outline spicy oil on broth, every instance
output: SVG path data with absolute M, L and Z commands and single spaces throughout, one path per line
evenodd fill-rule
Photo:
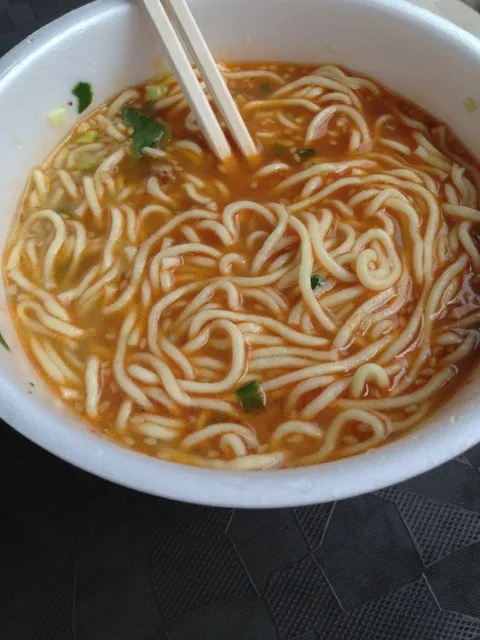
M 261 153 L 261 164 L 252 170 L 240 161 L 228 172 L 210 152 L 174 78 L 169 73 L 135 89 L 131 87 L 83 121 L 43 166 L 33 171 L 5 259 L 10 306 L 21 340 L 33 363 L 60 397 L 99 430 L 127 446 L 161 458 L 219 468 L 252 469 L 310 464 L 363 452 L 391 439 L 417 424 L 460 384 L 472 365 L 480 319 L 478 230 L 480 176 L 476 164 L 444 125 L 369 79 L 333 66 L 244 63 L 219 66 Z

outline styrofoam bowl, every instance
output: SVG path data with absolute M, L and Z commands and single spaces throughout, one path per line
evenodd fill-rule
M 235 507 L 277 507 L 330 501 L 372 491 L 408 478 L 439 465 L 480 441 L 480 380 L 476 377 L 420 428 L 397 441 L 355 457 L 306 468 L 252 472 L 236 472 L 201 469 L 157 460 L 123 448 L 94 432 L 56 399 L 27 360 L 9 317 L 3 280 L 0 286 L 0 329 L 11 347 L 10 353 L 0 349 L 0 415 L 7 423 L 44 448 L 75 465 L 114 482 L 164 497 L 205 504 Z M 473 152 L 480 155 L 480 112 L 468 113 L 462 104 L 468 96 L 480 104 L 480 42 L 457 27 L 407 2 L 391 0 L 196 0 L 191 2 L 200 27 L 218 59 L 257 59 L 337 63 L 373 77 L 448 123 Z M 55 127 L 48 123 L 47 113 L 70 99 L 70 90 L 79 79 L 93 83 L 95 94 L 94 108 L 127 85 L 139 82 L 153 75 L 161 53 L 157 36 L 137 2 L 125 0 L 100 0 L 54 22 L 15 48 L 0 61 L 0 212 L 0 244 L 3 249 L 30 168 L 44 160 L 66 134 L 76 119 L 75 109 L 70 109 L 68 123 Z

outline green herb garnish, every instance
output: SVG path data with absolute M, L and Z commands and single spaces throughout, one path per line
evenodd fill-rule
M 479 105 L 478 104 L 473 98 L 469 97 L 464 100 L 463 104 L 466 109 L 471 113 L 472 113 L 477 110 Z
M 260 86 L 261 91 L 264 92 L 269 92 L 270 90 L 270 84 L 268 83 L 262 83 Z
M 272 149 L 274 155 L 280 157 L 280 158 L 284 158 L 288 151 L 288 147 L 285 146 L 278 142 L 274 142 Z
M 141 156 L 143 148 L 147 147 L 151 147 L 155 145 L 164 150 L 171 138 L 171 134 L 166 126 L 148 117 L 139 109 L 129 107 L 125 107 L 123 111 L 123 119 L 126 124 L 133 127 L 133 148 L 135 157 Z
M 145 100 L 150 101 L 155 101 L 159 100 L 163 98 L 167 95 L 168 91 L 168 87 L 164 85 L 150 85 L 145 88 Z
M 76 170 L 84 172 L 90 172 L 98 168 L 105 158 L 106 153 L 106 149 L 88 150 L 80 149 L 75 157 L 73 168 Z
M 35 384 L 33 382 L 29 382 L 29 386 L 33 388 L 35 387 Z
M 90 144 L 95 142 L 98 136 L 98 135 L 97 131 L 89 130 L 79 135 L 75 141 L 78 144 Z
M 236 395 L 244 411 L 247 413 L 264 410 L 266 406 L 266 397 L 265 393 L 258 382 L 254 380 L 248 383 L 236 391 Z
M 53 110 L 48 114 L 48 118 L 50 122 L 54 125 L 58 125 L 64 122 L 65 121 L 67 112 L 65 108 L 61 107 L 60 107 Z
M 92 87 L 90 83 L 80 82 L 73 88 L 72 92 L 78 99 L 78 112 L 82 113 L 89 107 L 93 100 L 93 91 Z
M 313 148 L 302 148 L 297 150 L 297 153 L 300 158 L 300 159 L 305 160 L 310 158 L 316 155 L 316 150 Z
M 10 352 L 10 348 L 6 341 L 5 340 L 1 332 L 0 333 L 0 345 L 9 352 Z
M 325 283 L 325 278 L 321 275 L 316 275 L 316 274 L 311 276 L 310 281 L 311 285 L 311 289 L 314 290 Z

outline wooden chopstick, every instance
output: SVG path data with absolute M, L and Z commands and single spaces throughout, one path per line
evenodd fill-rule
M 159 0 L 143 0 L 144 4 L 154 23 L 161 37 L 165 55 L 170 67 L 173 71 L 189 105 L 212 150 L 218 158 L 224 162 L 228 161 L 232 156 L 232 150 L 218 121 L 197 79 L 187 56 L 166 12 Z
M 194 18 L 185 0 L 162 0 L 167 13 L 172 19 L 187 47 L 192 57 L 200 69 L 202 76 L 222 115 L 228 128 L 238 145 L 244 156 L 251 158 L 258 154 L 256 147 L 248 131 L 244 121 L 221 74 Z

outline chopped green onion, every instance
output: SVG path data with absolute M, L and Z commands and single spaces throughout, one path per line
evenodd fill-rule
M 89 131 L 85 131 L 85 132 L 78 136 L 75 142 L 79 144 L 87 144 L 94 143 L 98 137 L 98 133 L 96 131 L 90 130 Z
M 171 139 L 171 134 L 166 126 L 144 115 L 141 110 L 130 107 L 125 107 L 123 111 L 123 119 L 126 124 L 133 127 L 133 148 L 135 157 L 139 157 L 142 153 L 143 147 L 151 147 L 155 145 L 164 150 Z
M 165 97 L 168 92 L 168 87 L 163 85 L 148 85 L 145 90 L 145 101 L 156 101 L 161 99 Z
M 463 104 L 466 109 L 471 113 L 477 110 L 478 108 L 478 104 L 473 98 L 469 97 L 464 100 Z
M 264 410 L 266 406 L 266 397 L 265 393 L 258 382 L 254 380 L 248 383 L 236 391 L 236 395 L 244 411 L 247 413 Z
M 57 108 L 49 112 L 48 117 L 49 121 L 54 125 L 58 125 L 65 121 L 67 112 L 65 108 L 61 107 L 63 108 Z
M 278 142 L 274 142 L 272 149 L 274 155 L 279 157 L 282 158 L 286 155 L 288 151 L 288 147 L 285 146 Z
M 29 386 L 33 388 L 35 387 L 35 384 L 33 382 L 29 382 Z
M 100 149 L 95 151 L 83 150 L 78 152 L 75 157 L 73 168 L 79 171 L 86 172 L 91 171 L 98 168 L 104 159 L 106 154 L 106 150 Z
M 9 352 L 10 352 L 10 348 L 6 341 L 5 340 L 1 332 L 0 333 L 0 345 Z
M 305 160 L 310 158 L 316 155 L 316 150 L 313 148 L 302 148 L 297 150 L 297 153 L 300 158 L 300 159 Z
M 262 83 L 260 86 L 261 91 L 264 92 L 269 92 L 270 90 L 270 84 L 268 83 Z
M 172 76 L 172 72 L 168 69 L 164 68 L 159 71 L 155 78 L 158 82 L 161 82 Z
M 316 274 L 311 276 L 310 281 L 311 285 L 311 289 L 314 290 L 325 283 L 325 278 L 321 275 L 316 275 Z
M 73 88 L 72 92 L 78 99 L 78 112 L 82 113 L 89 107 L 93 100 L 93 91 L 92 87 L 90 83 L 80 82 Z

